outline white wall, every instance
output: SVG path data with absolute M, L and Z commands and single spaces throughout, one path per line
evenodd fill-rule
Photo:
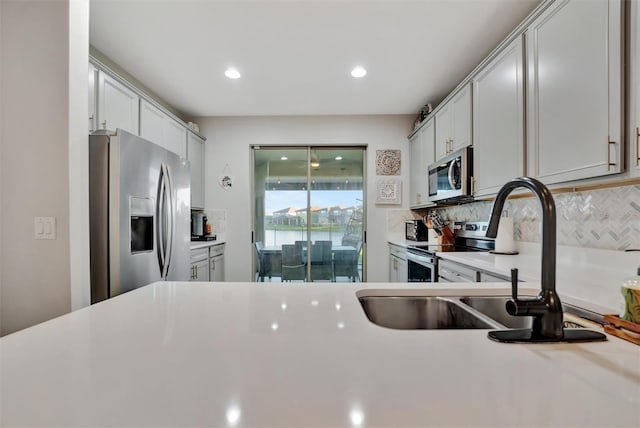
M 88 99 L 87 69 L 89 61 L 89 0 L 71 0 L 69 4 L 69 69 L 68 76 L 69 110 L 68 116 L 69 128 L 69 203 L 70 267 L 71 309 L 75 310 L 90 305 L 90 267 L 89 222 L 89 178 L 88 161 L 89 157 L 87 133 Z
M 251 235 L 252 214 L 251 209 L 251 145 L 354 145 L 367 145 L 367 252 L 367 281 L 372 282 L 384 282 L 388 280 L 387 210 L 408 207 L 409 161 L 407 136 L 411 130 L 414 116 L 330 116 L 308 117 L 231 117 L 197 118 L 201 133 L 207 137 L 205 148 L 205 209 L 227 209 L 227 225 L 225 257 L 226 281 L 251 281 L 250 261 L 252 256 Z M 402 171 L 403 191 L 402 206 L 375 206 L 376 178 L 375 163 L 376 149 L 402 149 Z M 227 163 L 234 179 L 232 190 L 225 191 L 216 183 Z
M 3 277 L 2 273 L 3 259 L 3 247 L 1 244 L 3 241 L 3 234 L 2 199 L 2 189 L 3 187 L 2 182 L 3 176 L 2 171 L 3 157 L 2 159 L 3 145 L 3 134 L 2 129 L 4 129 L 3 123 L 4 119 L 3 110 L 3 87 L 3 59 L 2 24 L 2 16 L 3 2 L 0 0 L 0 335 L 2 335 L 2 283 Z
M 69 148 L 81 144 L 78 136 L 81 128 L 86 146 L 86 73 L 87 61 L 81 51 L 88 51 L 88 29 L 70 33 L 70 13 L 75 19 L 83 16 L 82 8 L 88 7 L 85 0 L 22 1 L 2 0 L 2 12 L 0 17 L 1 65 L 1 98 L 2 126 L 0 131 L 2 148 L 0 191 L 2 268 L 0 282 L 0 304 L 1 334 L 6 334 L 69 312 L 71 308 L 70 274 L 70 206 L 80 195 L 70 196 L 70 190 L 81 191 L 82 186 L 71 185 L 72 181 L 83 179 L 82 175 L 69 168 L 69 163 L 78 153 Z M 37 215 L 55 217 L 57 222 L 57 240 L 34 240 L 34 219 Z M 69 78 L 79 79 L 80 66 L 83 71 L 77 85 L 84 85 L 84 102 L 82 93 L 75 93 Z M 74 22 L 73 27 L 88 26 L 88 19 L 84 22 Z M 70 105 L 75 113 L 69 114 Z

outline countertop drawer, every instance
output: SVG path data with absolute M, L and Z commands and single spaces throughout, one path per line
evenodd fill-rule
M 209 249 L 207 248 L 203 248 L 199 249 L 195 249 L 190 251 L 190 262 L 193 264 L 204 260 L 208 260 L 209 256 Z

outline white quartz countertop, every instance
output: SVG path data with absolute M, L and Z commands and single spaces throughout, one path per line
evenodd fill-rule
M 223 240 L 215 240 L 211 241 L 191 241 L 190 249 L 193 250 L 197 249 L 206 248 L 217 245 L 223 244 L 226 242 Z
M 640 347 L 613 337 L 602 343 L 525 345 L 496 343 L 487 339 L 487 330 L 394 330 L 376 326 L 367 319 L 355 294 L 471 295 L 505 294 L 504 284 L 476 284 L 466 289 L 464 284 L 414 286 L 407 284 L 275 284 L 158 282 L 0 339 L 0 426 L 112 426 L 373 427 L 459 426 L 512 427 L 523 426 L 640 427 Z

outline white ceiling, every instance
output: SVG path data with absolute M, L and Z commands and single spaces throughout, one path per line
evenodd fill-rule
M 414 114 L 427 102 L 437 105 L 541 0 L 159 0 L 158 0 L 90 0 L 90 37 L 92 45 L 187 116 L 312 115 L 386 114 Z M 367 77 L 357 80 L 349 75 L 354 65 L 363 65 L 368 71 Z M 235 66 L 242 74 L 242 78 L 232 81 L 223 75 L 228 66 Z

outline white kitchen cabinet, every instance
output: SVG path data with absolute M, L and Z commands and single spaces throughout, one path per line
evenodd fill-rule
M 394 283 L 403 282 L 407 282 L 408 269 L 408 265 L 406 253 L 406 249 L 389 243 L 389 282 Z
M 472 104 L 471 85 L 469 84 L 460 89 L 436 114 L 435 123 L 435 153 L 436 161 L 455 151 L 472 144 Z
M 191 262 L 191 274 L 190 281 L 209 281 L 209 249 L 207 246 L 206 248 L 202 248 L 191 250 L 190 258 Z
M 175 153 L 182 158 L 186 158 L 187 130 L 184 126 L 172 118 L 167 116 L 163 124 L 164 147 Z
M 163 147 L 163 125 L 166 115 L 152 104 L 143 99 L 140 103 L 140 136 Z
M 191 132 L 187 132 L 187 156 L 191 166 L 191 209 L 204 209 L 204 140 L 197 135 Z
M 140 136 L 159 145 L 183 158 L 186 157 L 186 147 L 187 131 L 185 127 L 149 102 L 143 99 L 140 104 Z
M 438 282 L 453 282 L 458 283 L 479 282 L 479 272 L 472 267 L 443 259 L 439 259 L 438 264 Z
M 546 183 L 553 183 L 599 176 L 621 172 L 624 148 L 621 136 L 622 125 L 621 60 L 622 7 L 621 0 L 595 1 L 573 0 L 559 0 L 546 10 L 528 26 L 525 33 L 527 57 L 527 175 L 535 177 Z
M 630 167 L 633 175 L 640 176 L 640 1 L 630 2 L 629 53 L 630 51 L 629 66 L 629 109 L 630 107 L 628 133 L 631 144 L 630 151 Z
M 523 42 L 521 38 L 517 38 L 481 70 L 472 80 L 473 88 L 474 192 L 474 196 L 481 196 L 495 193 L 510 179 L 524 175 L 524 92 L 523 69 Z
M 417 208 L 432 205 L 429 201 L 428 196 L 428 166 L 434 162 L 434 137 L 434 119 L 429 119 L 423 127 L 414 134 L 410 141 L 410 208 Z
M 88 71 L 88 128 L 89 133 L 94 132 L 97 128 L 97 117 L 96 100 L 97 84 L 96 86 L 98 70 L 91 64 L 89 64 Z
M 98 73 L 98 98 L 97 125 L 98 129 L 106 129 L 113 130 L 120 128 L 137 135 L 139 134 L 139 98 L 138 94 L 101 70 Z
M 215 282 L 222 282 L 225 280 L 224 257 L 224 250 L 225 244 L 223 243 L 209 247 L 209 280 Z

